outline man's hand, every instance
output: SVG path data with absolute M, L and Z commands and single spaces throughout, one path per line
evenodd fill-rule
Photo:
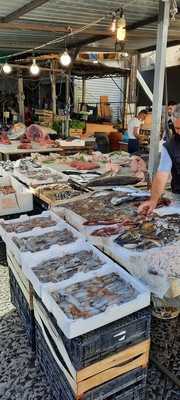
M 154 200 L 150 199 L 150 200 L 144 202 L 139 206 L 138 211 L 139 214 L 148 215 L 152 214 L 152 213 L 156 207 L 157 206 L 157 202 Z

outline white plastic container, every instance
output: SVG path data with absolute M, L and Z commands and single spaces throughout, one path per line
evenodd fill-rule
M 69 339 L 79 336 L 105 325 L 122 318 L 139 310 L 146 307 L 150 305 L 150 293 L 146 287 L 142 284 L 135 278 L 130 275 L 119 266 L 108 259 L 108 266 L 107 264 L 99 270 L 94 273 L 94 277 L 102 276 L 114 272 L 127 282 L 131 284 L 135 288 L 137 292 L 137 297 L 127 302 L 120 305 L 116 304 L 108 307 L 105 312 L 101 312 L 97 315 L 87 318 L 79 318 L 75 320 L 68 318 L 65 314 L 61 308 L 56 302 L 52 296 L 53 290 L 46 289 L 43 294 L 43 301 L 49 312 L 53 314 L 60 328 Z M 70 281 L 65 281 L 59 284 L 59 289 L 64 289 L 70 285 Z M 78 282 L 87 281 L 87 276 L 78 280 Z M 71 281 L 71 285 L 77 281 L 75 276 Z
M 15 193 L 6 195 L 0 195 L 0 216 L 22 213 L 33 210 L 33 196 L 31 192 L 21 183 L 17 181 L 14 177 L 8 176 L 0 179 L 0 186 L 13 185 L 11 186 L 15 189 Z

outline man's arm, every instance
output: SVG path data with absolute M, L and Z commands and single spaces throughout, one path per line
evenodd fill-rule
M 158 171 L 153 181 L 152 185 L 151 196 L 150 200 L 146 201 L 139 207 L 138 212 L 140 213 L 144 213 L 148 215 L 150 215 L 156 207 L 159 200 L 165 189 L 169 177 L 169 173 L 167 172 Z
M 139 207 L 138 212 L 140 213 L 147 214 L 147 215 L 151 214 L 156 207 L 159 200 L 165 189 L 171 171 L 172 165 L 172 161 L 165 147 L 163 146 L 161 154 L 161 158 L 159 168 L 157 173 L 153 181 L 152 185 L 151 196 L 150 200 L 149 200 L 145 202 Z
M 137 140 L 139 136 L 139 127 L 134 127 L 133 132 L 133 133 L 136 138 Z

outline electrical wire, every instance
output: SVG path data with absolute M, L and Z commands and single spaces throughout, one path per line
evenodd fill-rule
M 113 13 L 114 12 L 109 12 L 95 21 L 85 25 L 81 28 L 75 31 L 72 31 L 63 36 L 59 37 L 48 42 L 42 44 L 33 48 L 14 53 L 4 56 L 0 56 L 0 60 L 6 60 L 19 56 L 23 55 L 27 53 L 32 53 L 38 50 L 40 50 L 54 44 L 66 41 L 66 39 L 67 39 L 83 32 L 89 28 L 90 28 L 97 25 L 104 20 L 109 17 L 112 17 Z M 124 11 L 125 10 L 131 5 L 137 1 L 135 0 L 130 0 L 129 2 L 123 3 L 122 7 Z M 176 0 L 172 0 L 174 1 Z
M 110 14 L 107 14 L 95 21 L 90 23 L 75 31 L 69 33 L 65 35 L 52 40 L 36 47 L 25 50 L 11 54 L 5 56 L 1 56 L 0 59 L 7 59 L 15 57 L 28 53 L 32 53 L 37 50 L 40 50 L 50 45 L 58 43 L 63 42 L 69 37 L 72 37 L 83 32 L 89 28 L 96 25 L 102 21 L 103 20 L 112 15 L 112 13 L 108 13 Z

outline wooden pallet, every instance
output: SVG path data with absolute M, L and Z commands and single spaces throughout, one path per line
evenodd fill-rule
M 140 367 L 142 368 L 146 368 L 148 363 L 149 357 L 150 340 L 147 340 L 116 353 L 115 354 L 78 371 L 72 363 L 69 355 L 60 336 L 45 310 L 36 298 L 34 304 L 35 319 L 42 332 L 47 345 L 59 369 L 65 376 L 71 389 L 73 390 L 75 398 L 80 399 L 87 392 L 128 372 Z

